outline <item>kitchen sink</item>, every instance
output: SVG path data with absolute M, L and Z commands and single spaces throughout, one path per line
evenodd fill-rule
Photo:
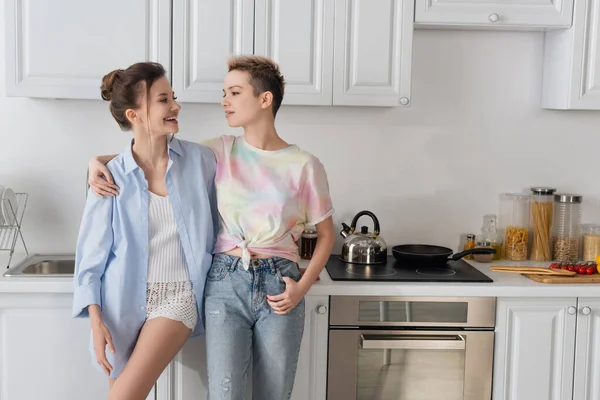
M 3 275 L 7 277 L 73 277 L 75 266 L 75 258 L 74 254 L 35 254 L 29 256 L 19 263 L 6 271 Z

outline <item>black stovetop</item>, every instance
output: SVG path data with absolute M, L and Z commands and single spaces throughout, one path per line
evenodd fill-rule
M 389 281 L 422 282 L 477 282 L 484 283 L 493 282 L 493 280 L 463 260 L 451 261 L 441 266 L 431 266 L 412 263 L 401 262 L 389 255 L 387 263 L 367 266 L 365 265 L 348 263 L 340 259 L 340 255 L 331 255 L 326 265 L 326 269 L 333 281 Z

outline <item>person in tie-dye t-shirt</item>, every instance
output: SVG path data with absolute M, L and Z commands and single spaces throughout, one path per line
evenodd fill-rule
M 220 224 L 212 265 L 207 277 L 204 300 L 208 375 L 209 379 L 209 398 L 220 398 L 224 395 L 231 399 L 245 399 L 249 369 L 252 362 L 252 399 L 289 399 L 292 390 L 304 326 L 304 297 L 324 267 L 334 244 L 333 210 L 326 173 L 320 161 L 313 155 L 285 142 L 276 132 L 274 120 L 283 98 L 285 83 L 277 65 L 267 58 L 255 56 L 241 56 L 230 59 L 224 84 L 222 105 L 230 127 L 244 127 L 244 136 L 222 136 L 202 143 L 214 151 L 217 161 L 216 183 Z M 103 164 L 110 160 L 112 156 L 100 156 L 90 162 L 90 184 L 97 195 L 116 194 L 117 188 Z M 305 225 L 315 225 L 318 233 L 317 246 L 304 274 L 300 273 L 297 243 Z
M 283 99 L 284 80 L 277 65 L 267 58 L 255 56 L 241 56 L 230 59 L 224 84 L 222 105 L 230 127 L 244 127 L 244 136 L 222 136 L 202 143 L 214 150 L 217 160 L 216 183 L 220 223 L 213 261 L 205 289 L 206 334 L 210 398 L 219 398 L 225 389 L 232 392 L 231 399 L 243 399 L 251 359 L 253 399 L 287 399 L 291 395 L 304 325 L 304 297 L 324 267 L 333 247 L 334 233 L 332 218 L 333 208 L 325 169 L 317 157 L 283 140 L 275 130 L 274 119 Z M 316 225 L 318 237 L 316 249 L 304 275 L 300 274 L 297 243 L 305 225 Z

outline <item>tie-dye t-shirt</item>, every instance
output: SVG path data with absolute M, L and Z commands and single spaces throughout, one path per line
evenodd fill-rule
M 226 252 L 238 247 L 243 249 L 243 267 L 248 268 L 250 260 L 250 252 L 286 258 L 298 262 L 299 258 L 297 244 L 305 225 L 315 225 L 333 214 L 333 210 L 326 173 L 322 164 L 317 158 L 294 145 L 278 151 L 267 151 L 256 148 L 246 142 L 243 136 L 222 136 L 202 143 L 215 151 L 217 162 L 217 170 L 215 180 L 220 218 L 220 227 L 214 253 Z

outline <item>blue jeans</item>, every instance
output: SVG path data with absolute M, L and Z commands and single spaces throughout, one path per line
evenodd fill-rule
M 298 281 L 301 277 L 298 265 L 292 261 L 282 258 L 253 259 L 248 270 L 244 270 L 240 258 L 224 254 L 216 254 L 213 259 L 205 287 L 205 317 L 209 400 L 241 400 L 246 398 L 249 368 L 252 362 L 252 400 L 283 400 L 291 397 L 303 332 L 305 311 L 304 299 L 286 315 L 276 315 L 267 302 L 266 295 L 276 295 L 285 291 L 285 284 L 282 277 L 286 276 Z

